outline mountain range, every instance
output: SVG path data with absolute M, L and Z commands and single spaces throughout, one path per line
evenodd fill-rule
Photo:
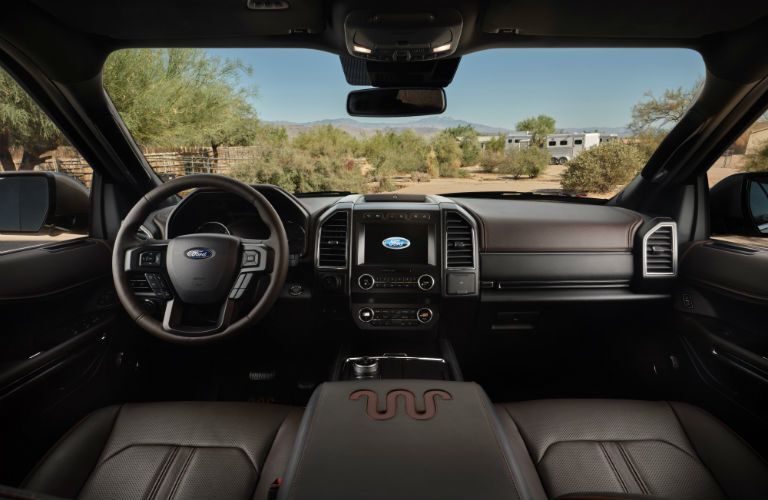
M 438 133 L 442 130 L 449 128 L 470 125 L 481 135 L 496 135 L 509 133 L 512 129 L 481 124 L 446 116 L 430 116 L 428 117 L 402 122 L 365 122 L 350 118 L 343 118 L 327 119 L 309 122 L 295 122 L 279 121 L 267 122 L 276 125 L 285 127 L 288 133 L 292 137 L 305 130 L 314 126 L 330 124 L 358 137 L 368 136 L 380 130 L 391 130 L 398 131 L 406 129 L 410 129 L 421 135 L 428 137 Z M 591 132 L 595 131 L 605 134 L 617 134 L 621 136 L 628 135 L 628 130 L 623 127 L 573 127 L 558 129 L 559 132 Z

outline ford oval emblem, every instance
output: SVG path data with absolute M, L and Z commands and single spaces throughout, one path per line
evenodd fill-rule
M 214 255 L 214 251 L 211 249 L 199 247 L 189 249 L 184 253 L 187 258 L 198 260 L 203 259 L 208 259 Z
M 409 247 L 412 243 L 407 238 L 401 237 L 390 237 L 382 240 L 382 245 L 386 248 L 392 250 L 401 250 Z

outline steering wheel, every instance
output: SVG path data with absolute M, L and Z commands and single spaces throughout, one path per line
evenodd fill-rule
M 289 250 L 285 229 L 278 215 L 266 198 L 252 187 L 234 179 L 218 175 L 205 174 L 180 177 L 162 184 L 148 193 L 134 205 L 123 221 L 115 241 L 112 260 L 112 272 L 118 298 L 131 318 L 143 329 L 166 341 L 188 344 L 209 342 L 231 336 L 256 323 L 271 307 L 279 296 L 287 275 Z M 140 240 L 136 235 L 140 226 L 158 204 L 172 195 L 193 188 L 213 188 L 237 195 L 254 206 L 271 235 L 265 240 L 254 240 L 219 234 L 189 234 L 166 240 Z M 156 297 L 167 300 L 162 321 L 157 320 L 141 305 L 129 283 L 129 273 L 143 273 Z M 218 318 L 215 325 L 193 326 L 184 318 L 194 309 L 215 308 L 218 304 Z M 250 310 L 236 321 L 236 312 L 254 291 L 260 295 Z

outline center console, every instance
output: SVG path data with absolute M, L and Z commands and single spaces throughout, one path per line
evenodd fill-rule
M 367 195 L 349 197 L 330 209 L 321 219 L 317 240 L 317 267 L 321 286 L 327 294 L 344 294 L 349 300 L 351 319 L 360 330 L 377 331 L 432 331 L 439 324 L 443 299 L 453 296 L 477 297 L 478 282 L 476 226 L 472 217 L 451 201 L 436 196 L 410 195 Z
M 286 500 L 319 499 L 354 499 L 387 500 L 401 498 L 460 500 L 475 498 L 499 500 L 543 498 L 543 491 L 524 445 L 513 448 L 498 421 L 487 395 L 474 383 L 425 380 L 360 380 L 324 383 L 317 388 L 306 409 L 277 498 Z

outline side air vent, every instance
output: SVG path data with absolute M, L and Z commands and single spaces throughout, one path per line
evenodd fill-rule
M 445 220 L 447 268 L 475 268 L 475 263 L 474 246 L 472 226 L 462 216 L 455 212 L 447 212 Z
M 139 273 L 132 273 L 129 277 L 129 284 L 134 293 L 151 293 L 152 291 L 144 275 Z
M 675 276 L 677 271 L 677 237 L 676 224 L 673 222 L 661 222 L 652 228 L 643 238 L 643 274 L 646 277 L 665 276 Z
M 318 267 L 333 268 L 342 268 L 346 267 L 347 261 L 348 216 L 348 212 L 344 211 L 342 212 L 337 212 L 327 219 L 322 225 L 320 229 L 318 256 Z

